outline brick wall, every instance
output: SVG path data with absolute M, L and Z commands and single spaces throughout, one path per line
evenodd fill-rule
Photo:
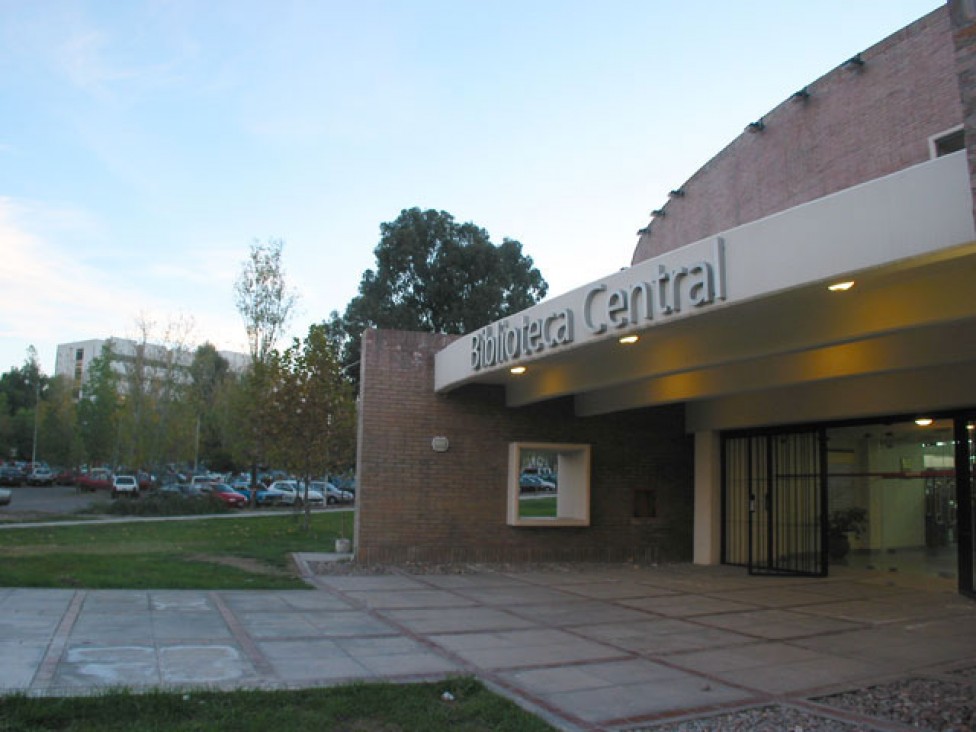
M 360 435 L 358 463 L 357 561 L 365 563 L 475 561 L 642 560 L 688 559 L 691 551 L 693 483 L 693 443 L 683 430 L 683 409 L 679 406 L 628 412 L 596 418 L 576 418 L 569 398 L 516 409 L 505 408 L 502 386 L 469 386 L 443 396 L 433 393 L 434 354 L 453 340 L 451 336 L 372 330 L 364 334 L 361 367 Z M 592 444 L 591 526 L 584 528 L 545 528 L 509 527 L 506 522 L 508 444 L 514 441 L 572 442 Z M 632 518 L 634 487 L 653 487 L 657 495 L 658 517 L 652 520 Z M 447 436 L 451 445 L 446 453 L 434 453 L 430 443 L 434 436 Z
M 806 86 L 810 96 L 805 100 L 790 98 L 762 117 L 766 129 L 756 133 L 744 132 L 681 186 L 686 195 L 672 198 L 663 207 L 664 217 L 655 217 L 639 239 L 632 261 L 636 263 L 706 237 L 927 160 L 929 137 L 963 122 L 955 69 L 953 40 L 947 7 L 941 7 L 861 53 L 862 68 L 840 66 L 816 81 L 797 79 L 797 91 Z M 789 59 L 770 59 L 770 63 L 783 63 Z
M 958 80 L 958 88 L 961 101 L 971 184 L 974 201 L 974 215 L 976 215 L 976 0 L 951 0 L 949 6 L 955 53 L 956 72 Z

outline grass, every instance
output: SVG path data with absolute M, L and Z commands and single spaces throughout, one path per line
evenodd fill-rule
M 557 514 L 557 498 L 555 495 L 542 498 L 534 498 L 527 500 L 521 500 L 519 503 L 519 516 L 522 518 L 554 518 Z
M 6 560 L 0 564 L 0 586 L 106 589 L 276 589 L 307 588 L 290 566 L 289 555 L 293 552 L 331 551 L 343 526 L 348 537 L 352 518 L 344 512 L 323 512 L 312 514 L 310 530 L 304 531 L 302 514 L 285 514 L 248 518 L 177 521 L 145 521 L 129 523 L 27 528 L 0 531 L 0 550 Z
M 269 691 L 247 690 L 228 692 L 114 692 L 90 697 L 42 698 L 19 695 L 0 697 L 0 730 L 60 730 L 68 732 L 127 730 L 153 730 L 157 732 L 219 730 L 251 731 L 284 730 L 291 732 L 334 730 L 353 732 L 396 732 L 409 730 L 479 732 L 541 732 L 553 728 L 511 702 L 486 690 L 482 684 L 470 678 L 457 678 L 440 682 L 414 685 L 358 684 L 321 689 Z M 445 690 L 455 697 L 452 702 L 441 699 Z

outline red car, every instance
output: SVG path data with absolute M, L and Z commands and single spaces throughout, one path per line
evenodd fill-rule
M 107 490 L 112 490 L 113 486 L 113 476 L 111 472 L 106 469 L 97 468 L 86 473 L 79 474 L 76 478 L 75 483 L 79 489 L 84 491 Z
M 202 493 L 212 496 L 220 500 L 230 507 L 238 508 L 242 508 L 246 506 L 248 502 L 246 498 L 226 484 L 214 483 L 207 483 L 199 486 Z

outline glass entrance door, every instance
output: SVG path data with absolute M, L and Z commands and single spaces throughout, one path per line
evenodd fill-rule
M 976 501 L 974 501 L 974 476 L 976 465 L 976 416 L 969 415 L 955 419 L 955 429 L 957 492 L 957 528 L 959 547 L 959 589 L 961 593 L 976 597 Z

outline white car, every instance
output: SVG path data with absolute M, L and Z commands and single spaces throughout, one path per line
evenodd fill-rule
M 320 481 L 313 481 L 310 486 L 325 495 L 327 504 L 350 503 L 355 501 L 355 496 L 352 492 L 340 489 L 331 483 Z
M 137 496 L 139 490 L 138 483 L 135 477 L 131 475 L 118 475 L 114 477 L 112 487 L 112 496 L 117 497 L 121 495 Z
M 294 480 L 279 480 L 273 482 L 268 488 L 269 491 L 278 491 L 282 493 L 280 503 L 284 505 L 303 505 L 306 495 L 304 487 Z M 310 505 L 324 505 L 325 501 L 325 496 L 321 493 L 311 488 L 307 492 L 307 500 Z
M 0 506 L 5 505 L 9 505 L 11 501 L 12 491 L 6 488 L 0 488 Z

